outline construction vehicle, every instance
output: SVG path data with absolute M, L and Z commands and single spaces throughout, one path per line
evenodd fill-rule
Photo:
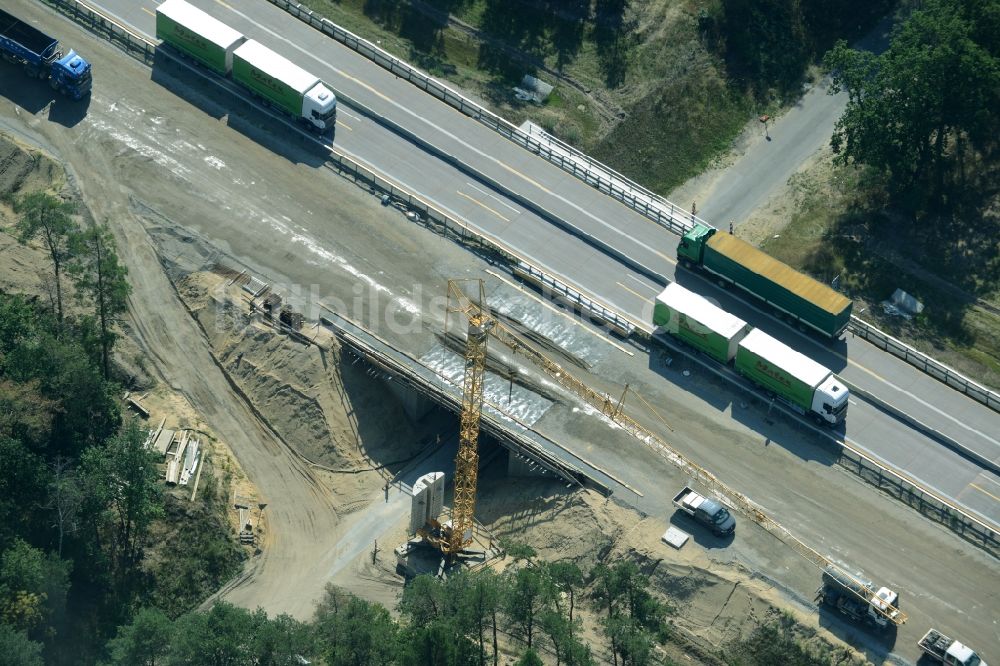
M 321 80 L 255 40 L 251 39 L 183 0 L 167 0 L 156 8 L 156 37 L 168 45 L 220 75 L 229 77 L 266 105 L 290 116 L 316 132 L 326 132 L 335 124 L 337 97 Z
M 498 322 L 490 315 L 486 305 L 484 285 L 481 280 L 477 280 L 479 288 L 478 303 L 473 303 L 460 287 L 466 280 L 448 280 L 448 314 L 455 312 L 464 313 L 468 319 L 467 337 L 464 353 L 463 395 L 460 419 L 459 444 L 455 462 L 454 493 L 450 520 L 443 524 L 433 518 L 416 532 L 445 556 L 452 559 L 460 555 L 473 541 L 474 515 L 477 490 L 479 461 L 478 442 L 483 401 L 488 337 Z M 454 310 L 451 306 L 452 298 L 459 304 Z
M 676 283 L 671 283 L 655 299 L 653 324 L 724 365 L 732 362 L 736 371 L 787 404 L 799 413 L 812 416 L 819 423 L 834 426 L 844 421 L 849 401 L 850 391 L 830 370 L 710 302 Z
M 934 629 L 930 629 L 918 642 L 918 647 L 927 655 L 947 666 L 988 666 L 977 653 L 970 648 Z
M 859 573 L 850 574 L 844 569 L 831 563 L 822 572 L 822 585 L 817 592 L 818 598 L 824 603 L 834 608 L 855 622 L 868 624 L 879 629 L 885 629 L 892 625 L 900 612 L 896 607 L 898 603 L 898 593 L 884 586 L 875 591 L 872 582 L 866 579 Z
M 681 492 L 674 496 L 673 503 L 677 508 L 697 521 L 710 528 L 716 536 L 726 536 L 735 533 L 735 520 L 728 510 L 718 501 L 707 498 L 687 486 Z
M 4 10 L 0 9 L 0 55 L 9 62 L 22 65 L 27 76 L 43 80 L 48 80 L 52 88 L 75 100 L 79 100 L 90 93 L 92 85 L 92 66 L 72 49 L 65 56 L 60 49 L 58 40 L 12 15 Z
M 760 299 L 782 313 L 826 337 L 837 338 L 845 331 L 850 320 L 852 301 L 833 289 L 799 272 L 731 234 L 701 224 L 697 224 L 682 237 L 677 250 L 678 261 L 684 266 L 704 270 Z
M 594 389 L 592 383 L 579 379 L 563 367 L 532 347 L 529 343 L 488 315 L 482 284 L 480 280 L 479 303 L 475 303 L 464 294 L 454 281 L 448 281 L 449 310 L 464 312 L 470 321 L 470 330 L 486 329 L 488 335 L 508 347 L 514 354 L 522 356 L 535 364 L 554 382 L 593 408 L 671 464 L 690 475 L 693 481 L 727 498 L 729 506 L 744 515 L 772 535 L 787 545 L 821 571 L 828 567 L 846 573 L 840 566 L 808 545 L 770 517 L 754 502 L 672 447 L 657 433 L 640 423 L 626 412 L 624 402 L 628 389 L 618 399 Z M 871 606 L 874 612 L 897 626 L 906 622 L 907 616 L 887 599 Z M 466 370 L 477 367 L 479 362 L 485 363 L 485 341 L 477 339 L 472 346 L 467 345 Z M 848 591 L 867 604 L 878 593 L 862 586 L 858 588 L 852 588 Z M 476 397 L 474 389 L 462 402 L 469 405 L 468 414 L 479 414 L 474 409 Z M 668 425 L 650 404 L 633 391 L 645 407 L 669 429 Z M 453 297 L 458 301 L 458 306 L 453 310 L 450 305 Z M 475 386 L 475 382 L 466 379 L 466 387 Z

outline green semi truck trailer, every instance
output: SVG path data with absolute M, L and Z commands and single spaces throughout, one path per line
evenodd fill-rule
M 731 234 L 698 224 L 684 235 L 678 247 L 677 256 L 682 265 L 701 268 L 744 290 L 806 326 L 830 338 L 838 338 L 845 330 L 850 320 L 852 301 L 833 289 L 799 272 Z
M 269 105 L 304 123 L 308 128 L 325 133 L 335 122 L 337 101 L 335 95 L 321 80 L 258 42 L 247 37 L 184 0 L 167 0 L 156 8 L 156 36 L 162 41 L 222 76 L 231 76 L 233 80 Z
M 653 316 L 654 325 L 723 364 L 732 363 L 737 372 L 791 406 L 796 411 L 833 427 L 845 420 L 849 397 L 848 388 L 828 369 L 763 332 L 676 283 L 671 283 L 656 297 Z

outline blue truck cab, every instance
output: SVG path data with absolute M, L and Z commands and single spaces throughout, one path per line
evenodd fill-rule
M 60 50 L 58 40 L 46 34 L 29 24 L 0 9 L 0 55 L 9 62 L 22 65 L 26 74 L 31 77 L 49 81 L 52 88 L 69 97 L 78 100 L 90 93 L 92 85 L 91 64 L 72 50 L 65 56 Z
M 50 68 L 49 79 L 52 87 L 74 99 L 78 100 L 90 93 L 92 85 L 91 64 L 71 49 L 68 54 L 54 61 Z

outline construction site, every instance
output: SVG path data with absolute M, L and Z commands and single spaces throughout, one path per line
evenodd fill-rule
M 719 650 L 768 621 L 787 617 L 802 640 L 840 663 L 915 663 L 921 657 L 917 642 L 930 626 L 961 624 L 964 639 L 989 656 L 997 654 L 996 611 L 1000 590 L 995 551 L 957 532 L 921 504 L 851 468 L 818 432 L 722 377 L 685 349 L 637 335 L 562 299 L 530 272 L 510 270 L 494 252 L 436 228 L 392 199 L 338 174 L 310 141 L 281 140 L 263 129 L 253 108 L 229 115 L 208 84 L 179 84 L 169 66 L 155 72 L 67 20 L 59 28 L 86 49 L 95 68 L 117 72 L 94 91 L 85 115 L 65 115 L 29 88 L 3 100 L 0 115 L 0 192 L 5 196 L 52 187 L 112 229 L 133 290 L 116 363 L 131 378 L 126 403 L 150 432 L 148 445 L 164 456 L 163 482 L 193 502 L 203 471 L 227 481 L 233 539 L 246 553 L 243 571 L 209 599 L 309 619 L 327 583 L 392 609 L 412 576 L 512 566 L 503 544 L 529 544 L 541 559 L 573 562 L 586 572 L 601 563 L 629 558 L 649 577 L 651 591 L 672 605 L 669 622 L 679 638 L 660 656 L 678 663 L 720 663 Z M 0 289 L 44 295 L 44 251 L 17 243 L 10 232 L 13 216 L 6 208 L 0 235 Z M 718 537 L 675 500 L 689 486 L 735 517 L 735 531 Z M 610 663 L 595 613 L 581 618 L 599 660 Z M 47 21 L 44 5 L 17 1 L 24 15 Z M 17 72 L 3 70 L 0 85 L 9 90 Z

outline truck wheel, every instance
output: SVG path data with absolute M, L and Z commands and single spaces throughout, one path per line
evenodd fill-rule
M 50 79 L 49 84 L 50 82 L 50 87 L 54 90 L 59 90 L 60 88 L 60 84 L 54 79 Z

